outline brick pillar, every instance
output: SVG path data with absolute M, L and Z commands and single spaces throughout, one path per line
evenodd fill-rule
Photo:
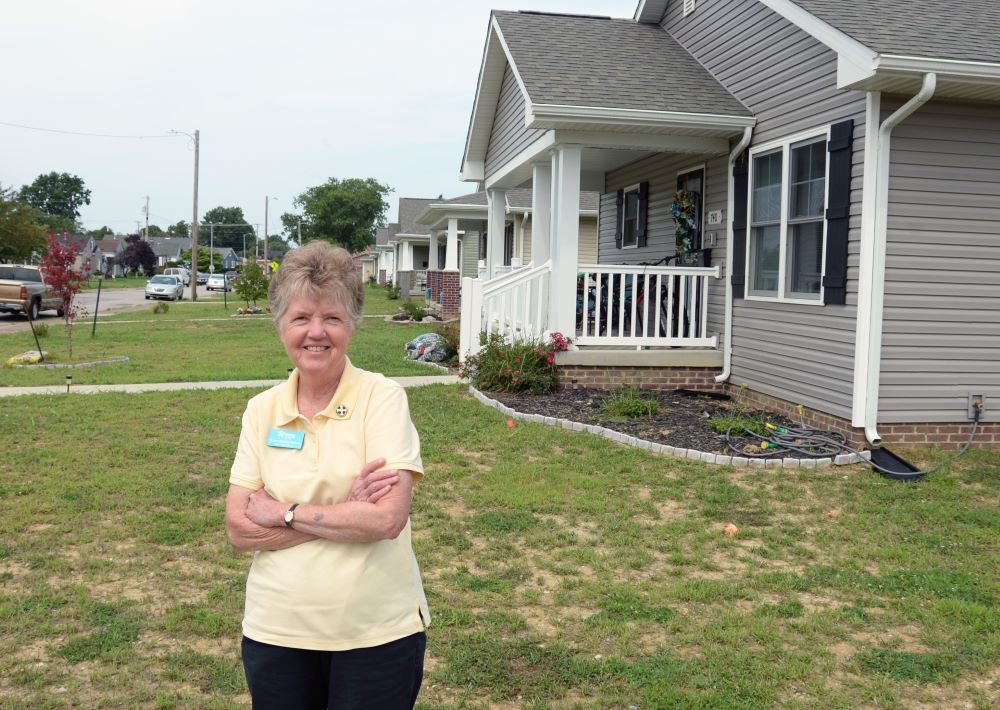
M 439 292 L 443 292 L 442 307 L 442 315 L 445 319 L 459 317 L 461 312 L 461 300 L 460 296 L 461 284 L 461 274 L 457 271 L 445 271 L 440 273 L 441 281 Z

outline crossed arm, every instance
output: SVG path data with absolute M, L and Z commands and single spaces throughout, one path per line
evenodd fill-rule
M 340 542 L 371 542 L 397 537 L 405 526 L 409 515 L 414 479 L 409 471 L 377 470 L 386 463 L 384 459 L 377 459 L 366 464 L 352 485 L 347 501 L 329 505 L 302 504 L 297 507 L 292 529 L 284 524 L 284 515 L 292 502 L 277 501 L 263 489 L 255 491 L 236 485 L 230 485 L 226 505 L 226 526 L 229 540 L 237 551 L 272 550 L 286 549 L 311 540 L 323 538 Z

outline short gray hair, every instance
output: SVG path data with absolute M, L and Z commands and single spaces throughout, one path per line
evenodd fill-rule
M 364 299 L 364 285 L 349 253 L 344 249 L 321 240 L 316 240 L 288 252 L 277 271 L 270 279 L 268 298 L 275 324 L 279 326 L 289 304 L 294 298 L 305 295 L 320 299 L 330 299 L 343 306 L 354 328 L 361 322 Z

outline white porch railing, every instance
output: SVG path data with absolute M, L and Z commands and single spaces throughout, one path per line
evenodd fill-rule
M 576 296 L 577 309 L 576 344 L 595 346 L 604 345 L 646 347 L 717 347 L 717 336 L 707 334 L 708 287 L 711 280 L 721 278 L 721 267 L 662 267 L 631 265 L 580 265 Z
M 481 332 L 498 333 L 509 338 L 529 338 L 540 339 L 547 326 L 550 266 L 547 262 L 537 267 L 517 269 L 488 281 L 480 279 L 464 278 L 462 282 L 462 296 L 460 338 L 460 354 L 463 359 L 468 354 L 475 354 L 480 349 L 479 336 Z

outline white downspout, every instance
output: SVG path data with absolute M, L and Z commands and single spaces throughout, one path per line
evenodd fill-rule
M 725 279 L 724 360 L 722 372 L 715 377 L 715 382 L 722 383 L 729 379 L 731 372 L 732 344 L 732 317 L 733 313 L 732 278 L 734 246 L 733 241 L 733 215 L 735 199 L 734 188 L 733 168 L 737 159 L 750 143 L 752 134 L 752 127 L 745 127 L 742 139 L 729 154 L 728 169 L 728 193 L 726 219 L 727 223 L 727 237 Z
M 878 130 L 876 189 L 871 272 L 870 293 L 871 306 L 868 322 L 869 327 L 864 416 L 864 428 L 867 441 L 874 446 L 881 444 L 881 438 L 876 430 L 878 411 L 883 321 L 885 263 L 886 247 L 891 134 L 895 127 L 932 98 L 936 88 L 936 73 L 926 73 L 920 91 L 884 121 Z

